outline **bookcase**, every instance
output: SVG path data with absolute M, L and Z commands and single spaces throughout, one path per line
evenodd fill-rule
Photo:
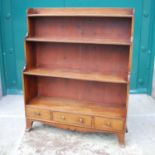
M 34 9 L 32 8 L 27 10 L 28 32 L 25 41 L 25 52 L 26 64 L 23 73 L 23 85 L 25 102 L 26 124 L 27 130 L 31 129 L 34 121 L 39 121 L 60 128 L 85 132 L 107 132 L 116 134 L 120 144 L 125 144 L 126 119 L 127 115 L 131 59 L 132 55 L 133 27 L 134 14 L 132 9 L 114 8 L 46 8 Z

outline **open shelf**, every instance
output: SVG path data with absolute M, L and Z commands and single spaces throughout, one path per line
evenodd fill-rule
M 131 9 L 124 9 L 118 8 L 113 11 L 112 9 L 108 8 L 94 9 L 96 8 L 73 8 L 75 9 L 70 8 L 60 9 L 62 8 L 56 9 L 58 8 L 53 8 L 52 10 L 47 8 L 48 9 L 41 8 L 43 9 L 29 9 L 28 12 L 27 16 L 30 17 L 38 17 L 55 16 L 71 16 L 78 17 L 76 16 L 93 17 L 132 17 L 133 15 L 133 10 Z
M 27 52 L 26 54 L 29 59 L 27 61 L 27 67 L 24 74 L 33 75 L 56 77 L 75 79 L 83 80 L 96 81 L 104 82 L 123 83 L 128 83 L 128 79 L 127 75 L 129 55 L 129 46 L 118 46 L 102 45 L 80 44 L 66 44 L 60 43 L 62 44 L 54 43 L 36 43 L 32 42 L 26 44 L 26 48 Z
M 128 83 L 128 81 L 124 79 L 120 76 L 109 75 L 105 75 L 101 73 L 85 72 L 81 72 L 77 70 L 72 70 L 74 71 L 68 70 L 69 71 L 65 70 L 61 70 L 59 69 L 55 70 L 43 68 L 32 68 L 34 69 L 25 70 L 24 73 L 26 75 L 44 76 L 47 77 L 54 77 L 65 78 L 81 80 L 96 81 L 102 82 L 117 83 Z
M 28 37 L 27 36 L 26 41 L 31 42 L 49 42 L 53 43 L 51 42 L 56 43 L 73 43 L 88 44 L 98 44 L 113 45 L 131 45 L 132 42 L 130 41 L 124 40 L 120 41 L 122 40 L 115 40 L 115 41 L 108 39 L 94 39 L 92 40 L 91 38 L 87 39 L 89 38 L 84 39 L 83 37 L 83 39 L 79 39 L 79 40 L 75 38 L 55 38 L 57 37 L 53 38 L 49 38 L 35 37 Z
M 132 42 L 131 37 L 131 18 L 123 18 L 103 17 L 99 18 L 91 17 L 84 17 L 86 18 L 80 17 L 72 17 L 68 16 L 64 18 L 65 17 L 56 17 L 50 16 L 52 17 L 48 17 L 40 18 L 42 17 L 34 18 L 30 18 L 29 21 L 29 31 L 28 36 L 26 39 L 27 41 L 44 42 L 54 42 L 69 43 L 73 43 L 94 44 L 99 44 L 118 45 L 131 45 Z
M 80 101 L 84 101 L 87 103 L 92 103 L 97 106 L 99 105 L 104 106 L 110 105 L 111 107 L 114 106 L 114 107 L 121 106 L 125 106 L 127 85 L 122 83 L 109 83 L 93 81 L 86 80 L 88 81 L 63 78 L 53 77 L 36 76 L 30 75 L 25 75 L 24 73 L 24 77 L 25 91 L 26 93 L 29 97 L 26 102 L 27 103 L 32 99 L 37 96 L 43 96 L 61 98 L 74 99 Z M 32 86 L 30 90 L 28 86 Z
M 39 96 L 34 98 L 25 106 L 27 107 L 31 107 L 43 109 L 54 111 L 67 112 L 69 111 L 73 113 L 80 114 L 90 115 L 101 116 L 105 116 L 117 117 L 121 118 L 125 116 L 125 107 L 123 106 L 111 106 L 110 108 L 110 105 L 105 106 L 97 105 L 93 105 L 93 103 L 89 103 L 87 102 L 70 99 L 63 98 L 47 97 L 41 96 Z

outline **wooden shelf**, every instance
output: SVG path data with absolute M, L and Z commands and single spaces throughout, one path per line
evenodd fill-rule
M 112 17 L 129 17 L 127 18 L 133 17 L 133 13 L 134 14 L 132 9 L 125 9 L 117 8 L 113 9 L 109 8 L 73 8 L 67 8 L 63 9 L 59 8 L 54 8 L 50 9 L 46 8 L 38 8 L 36 9 L 29 9 L 28 12 L 27 16 L 30 17 L 38 17 L 55 16 L 63 16 L 80 17 Z
M 34 98 L 25 106 L 27 107 L 44 109 L 54 111 L 65 112 L 69 112 L 77 114 L 93 115 L 98 116 L 108 116 L 108 118 L 111 117 L 115 117 L 121 118 L 125 116 L 125 107 L 121 106 L 114 106 L 114 103 L 113 106 L 107 105 L 106 107 L 105 105 L 103 106 L 91 103 L 87 103 L 87 102 L 70 99 L 61 98 L 49 97 L 39 96 Z
M 112 75 L 104 75 L 100 73 L 92 72 L 81 72 L 77 70 L 70 71 L 68 70 L 61 70 L 59 69 L 55 70 L 43 68 L 35 68 L 33 69 L 25 70 L 24 73 L 26 75 L 44 76 L 47 77 L 54 77 L 65 78 L 81 80 L 96 81 L 102 82 L 117 83 L 127 83 L 129 82 L 124 79 L 120 77 Z
M 100 40 L 102 39 L 95 39 L 93 40 L 89 38 L 90 39 L 81 39 L 81 40 L 66 38 L 49 38 L 33 37 L 28 37 L 27 36 L 26 41 L 33 42 L 46 42 L 61 43 L 73 43 L 88 44 L 98 44 L 113 45 L 131 45 L 131 42 L 126 40 L 121 40 L 123 41 L 118 40 L 114 41 L 109 39 Z

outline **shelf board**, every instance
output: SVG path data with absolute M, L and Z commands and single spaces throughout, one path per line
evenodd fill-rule
M 124 106 L 114 106 L 114 104 L 108 104 L 107 106 L 105 105 L 98 105 L 94 103 L 87 103 L 87 102 L 70 99 L 63 98 L 47 97 L 42 96 L 38 96 L 34 98 L 27 104 L 26 103 L 26 107 L 33 108 L 37 108 L 44 109 L 52 111 L 67 112 L 69 112 L 77 114 L 83 114 L 99 116 L 105 116 L 112 117 L 117 118 L 115 117 L 121 118 L 125 116 L 125 103 Z
M 56 70 L 55 68 L 55 70 L 43 68 L 35 68 L 33 69 L 25 70 L 24 73 L 26 75 L 44 76 L 47 77 L 53 77 L 66 78 L 79 80 L 96 81 L 102 82 L 117 83 L 128 83 L 128 81 L 120 77 L 111 75 L 103 75 L 102 73 L 92 72 L 86 72 L 88 73 L 77 71 L 79 70 L 62 70 L 58 69 Z
M 78 39 L 78 40 L 75 38 L 71 39 L 65 38 L 61 37 L 63 38 L 49 38 L 33 37 L 26 37 L 26 41 L 33 42 L 46 42 L 61 43 L 73 43 L 88 44 L 98 44 L 113 45 L 131 45 L 131 41 L 123 40 L 122 41 L 118 40 L 112 41 L 114 40 L 106 39 L 92 39 L 88 38 L 84 39 Z
M 124 17 L 129 18 L 133 17 L 134 12 L 133 9 L 129 9 L 125 8 L 126 9 L 118 8 L 85 8 L 73 8 L 75 9 L 69 8 L 38 8 L 34 9 L 30 8 L 32 9 L 28 9 L 27 16 L 30 17 L 40 17 L 57 16 L 65 16 L 83 17 L 81 16 L 86 17 Z

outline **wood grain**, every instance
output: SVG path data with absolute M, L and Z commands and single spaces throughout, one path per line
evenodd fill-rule
M 115 105 L 116 106 L 102 105 L 94 105 L 94 104 L 90 102 L 80 101 L 72 99 L 60 98 L 52 97 L 38 96 L 31 100 L 26 106 L 26 107 L 33 108 L 43 109 L 53 111 L 64 112 L 68 112 L 76 114 L 81 114 L 97 116 L 103 116 L 109 118 L 123 118 L 125 114 L 124 112 L 124 108 L 126 107 Z
M 27 66 L 27 69 L 35 69 L 39 68 L 46 72 L 45 70 L 50 71 L 58 70 L 58 72 L 69 72 L 72 74 L 76 73 L 80 73 L 84 75 L 84 73 L 89 74 L 95 75 L 94 78 L 98 75 L 104 75 L 108 77 L 109 77 L 109 81 L 112 77 L 117 78 L 121 80 L 127 81 L 128 79 L 127 75 L 128 73 L 129 50 L 129 46 L 119 46 L 99 45 L 67 44 L 63 44 L 55 43 L 57 44 L 45 43 L 28 43 L 27 45 L 29 50 L 27 50 L 27 51 L 29 58 L 29 62 Z M 30 67 L 30 64 L 34 64 L 32 65 Z
M 29 8 L 27 12 L 28 17 L 38 17 L 44 16 L 42 17 L 51 16 L 71 16 L 75 17 L 80 16 L 101 17 L 132 17 L 133 15 L 133 9 L 114 8 L 51 8 L 53 9 L 45 8 L 39 8 L 33 9 L 35 8 Z
M 82 72 L 77 70 L 73 70 L 69 69 L 68 72 L 66 69 L 62 70 L 63 69 L 56 69 L 58 70 L 52 69 L 53 70 L 49 69 L 43 68 L 37 67 L 39 68 L 28 69 L 30 70 L 24 71 L 25 76 L 26 75 L 31 75 L 47 77 L 53 77 L 64 78 L 80 80 L 93 81 L 103 82 L 112 83 L 126 83 L 126 84 L 128 83 L 126 79 L 125 79 L 120 76 L 108 75 L 102 74 L 104 73 L 90 72 Z
M 29 117 L 33 119 L 36 119 L 49 120 L 51 119 L 51 115 L 49 110 L 42 109 L 36 108 L 32 108 L 26 107 L 26 113 L 27 117 Z
M 43 96 L 47 96 L 67 98 L 73 99 L 81 101 L 83 100 L 87 102 L 91 102 L 98 105 L 98 104 L 103 105 L 112 105 L 110 106 L 119 105 L 125 105 L 126 101 L 126 94 L 127 86 L 128 85 L 124 84 L 104 83 L 88 81 L 78 80 L 67 79 L 61 78 L 52 78 L 42 77 L 38 77 L 38 95 Z
M 116 120 L 107 118 L 99 117 L 95 117 L 95 128 L 98 129 L 103 130 L 101 129 L 114 130 L 123 130 L 123 121 L 120 119 L 114 119 Z
M 131 18 L 100 18 L 95 18 L 89 17 L 85 18 L 79 17 L 73 18 L 75 17 L 60 17 L 54 18 L 56 17 L 45 17 L 43 18 L 34 18 L 32 23 L 31 24 L 33 28 L 31 29 L 29 33 L 33 34 L 26 38 L 27 41 L 56 42 L 76 43 L 107 44 L 129 45 L 131 44 L 131 40 L 130 36 L 131 32 L 130 26 L 131 28 Z M 33 33 L 30 32 L 32 31 Z
M 60 123 L 69 124 L 83 127 L 87 127 L 91 128 L 92 125 L 91 124 L 92 119 L 91 116 L 86 115 L 82 115 L 76 114 L 75 116 L 75 114 L 60 112 L 53 112 L 53 120 Z
M 119 40 L 103 39 L 102 40 L 98 39 L 88 40 L 90 39 L 84 39 L 80 38 L 82 39 L 70 38 L 72 39 L 64 38 L 57 38 L 53 37 L 55 38 L 38 37 L 27 37 L 26 40 L 28 42 L 37 42 L 41 43 L 39 42 L 59 43 L 72 43 L 87 44 L 96 44 L 111 45 L 131 45 L 131 42 L 129 41 Z

